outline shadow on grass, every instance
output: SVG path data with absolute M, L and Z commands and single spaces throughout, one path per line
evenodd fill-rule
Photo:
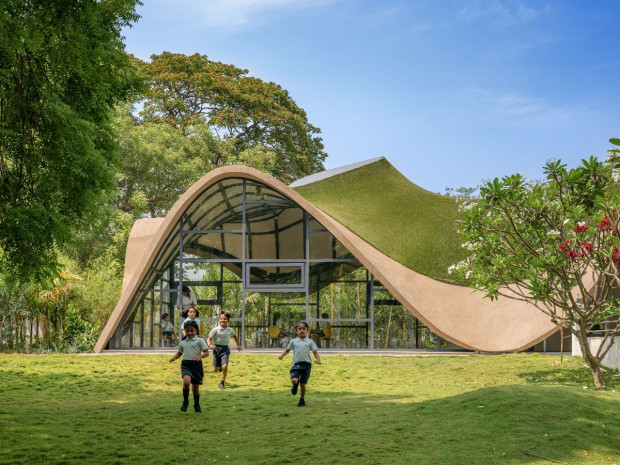
M 581 362 L 568 364 L 547 369 L 519 373 L 518 375 L 528 383 L 541 384 L 560 384 L 582 386 L 589 388 L 594 388 L 593 378 L 590 369 Z M 601 390 L 607 390 L 620 389 L 620 377 L 616 371 L 606 368 L 603 374 L 605 385 Z
M 287 390 L 232 382 L 230 390 L 216 391 L 217 376 L 206 376 L 202 392 L 203 415 L 179 412 L 180 386 L 124 375 L 73 375 L 32 373 L 28 375 L 27 388 L 6 390 L 0 405 L 0 448 L 4 463 L 44 462 L 49 463 L 209 463 L 212 459 L 233 464 L 294 463 L 331 464 L 444 464 L 545 463 L 541 456 L 567 463 L 617 463 L 620 459 L 619 399 L 610 392 L 594 393 L 574 387 L 541 385 L 513 385 L 485 388 L 453 396 L 419 400 L 413 391 L 402 394 L 333 391 L 324 386 L 309 387 L 306 408 L 296 408 L 297 399 Z M 38 398 L 32 386 L 47 386 L 53 392 L 43 391 Z M 12 377 L 11 372 L 2 372 L 2 381 Z

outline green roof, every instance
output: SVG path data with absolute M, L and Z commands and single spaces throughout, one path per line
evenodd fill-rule
M 457 209 L 458 205 L 454 198 L 430 192 L 419 187 L 407 179 L 384 158 L 373 163 L 308 184 L 293 188 L 302 196 L 388 256 L 417 272 L 438 280 L 455 283 L 455 279 L 447 273 L 448 267 L 464 258 L 467 254 L 460 246 L 461 241 L 457 231 L 457 221 L 461 216 Z

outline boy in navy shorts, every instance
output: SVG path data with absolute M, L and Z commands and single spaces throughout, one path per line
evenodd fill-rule
M 321 362 L 316 343 L 308 336 L 308 323 L 305 321 L 300 321 L 295 327 L 297 337 L 290 341 L 286 349 L 279 357 L 280 360 L 292 350 L 293 352 L 293 362 L 290 371 L 291 383 L 292 381 L 291 393 L 296 396 L 300 384 L 301 386 L 300 399 L 298 403 L 298 407 L 305 407 L 305 400 L 306 386 L 309 379 L 312 365 L 311 354 L 314 354 L 317 364 L 321 364 Z
M 241 346 L 233 328 L 228 326 L 231 317 L 231 313 L 221 312 L 217 326 L 212 329 L 208 336 L 207 341 L 208 346 L 213 350 L 213 363 L 214 371 L 221 371 L 222 373 L 219 385 L 219 390 L 224 390 L 230 352 L 229 346 L 231 337 L 236 341 L 238 351 L 241 351 Z

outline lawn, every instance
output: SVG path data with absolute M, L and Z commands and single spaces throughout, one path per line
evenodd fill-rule
M 274 354 L 232 354 L 228 390 L 217 390 L 218 377 L 209 371 L 202 389 L 203 414 L 179 412 L 182 397 L 178 361 L 169 365 L 167 355 L 49 355 L 37 356 L 0 354 L 0 463 L 159 464 L 183 463 L 274 464 L 483 464 L 620 463 L 620 376 L 606 373 L 607 387 L 594 391 L 589 373 L 578 358 L 566 357 L 561 365 L 558 357 L 529 354 L 493 356 L 423 357 L 323 356 L 324 364 L 313 368 L 304 409 L 296 407 L 296 399 L 290 394 L 288 377 L 291 355 L 281 362 Z

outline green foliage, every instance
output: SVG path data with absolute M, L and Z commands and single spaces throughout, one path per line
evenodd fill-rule
M 494 180 L 481 187 L 480 198 L 464 205 L 463 234 L 466 240 L 463 245 L 471 254 L 450 270 L 466 278 L 474 288 L 484 291 L 487 297 L 494 299 L 501 295 L 533 303 L 556 323 L 569 330 L 578 337 L 585 357 L 595 376 L 601 361 L 607 351 L 602 345 L 595 355 L 590 353 L 585 335 L 594 324 L 603 325 L 619 316 L 617 301 L 614 297 L 620 283 L 620 216 L 616 209 L 620 204 L 617 192 L 612 189 L 611 168 L 593 158 L 582 160 L 582 165 L 570 170 L 559 161 L 549 161 L 545 167 L 546 182 L 531 182 L 517 174 Z M 618 325 L 611 325 L 606 333 L 605 342 L 620 333 Z
M 87 269 L 82 269 L 82 281 L 76 284 L 69 305 L 70 310 L 76 313 L 83 320 L 89 324 L 93 331 L 99 334 L 99 330 L 105 326 L 120 297 L 122 285 L 122 267 L 119 262 L 109 256 L 103 256 L 94 260 Z
M 37 317 L 39 313 L 38 296 L 38 290 L 35 286 L 29 285 L 18 285 L 13 282 L 5 282 L 0 278 L 0 350 L 16 351 L 25 350 L 32 341 L 28 336 L 28 330 L 27 323 Z
M 321 356 L 323 364 L 313 366 L 304 409 L 296 408 L 297 398 L 290 395 L 289 371 L 291 356 L 280 362 L 275 354 L 231 354 L 226 391 L 218 391 L 219 374 L 206 370 L 201 393 L 202 415 L 179 412 L 182 385 L 178 363 L 168 364 L 169 355 L 121 355 L 99 356 L 51 355 L 34 357 L 0 354 L 0 383 L 7 395 L 0 397 L 0 447 L 3 463 L 138 464 L 238 464 L 309 463 L 317 465 L 347 464 L 366 465 L 374 464 L 551 464 L 524 454 L 522 450 L 573 465 L 619 463 L 618 438 L 620 426 L 618 421 L 620 378 L 607 374 L 608 387 L 602 390 L 589 389 L 588 372 L 577 357 L 560 364 L 558 357 L 531 354 L 475 357 L 409 357 Z M 191 432 L 191 446 L 181 446 L 188 443 L 188 428 Z M 209 419 L 218 418 L 214 429 Z
M 190 186 L 207 173 L 218 166 L 218 160 L 221 156 L 231 164 L 241 164 L 268 171 L 275 166 L 275 154 L 260 146 L 252 146 L 240 152 L 236 151 L 236 141 L 232 139 L 222 141 L 215 137 L 207 126 L 198 124 L 183 130 L 171 125 L 152 122 L 143 122 L 133 116 L 131 106 L 121 107 L 114 122 L 120 148 L 118 163 L 118 184 L 119 190 L 116 202 L 119 210 L 125 213 L 130 213 L 134 219 L 145 215 L 153 217 L 164 216 L 171 207 Z
M 6 278 L 24 282 L 31 278 L 40 279 L 54 275 L 58 267 L 54 247 L 65 242 L 73 225 L 90 210 L 95 208 L 101 191 L 113 187 L 113 173 L 109 165 L 115 146 L 109 123 L 110 113 L 116 103 L 127 98 L 138 82 L 123 49 L 121 30 L 137 19 L 135 7 L 139 0 L 93 1 L 63 0 L 42 1 L 10 0 L 0 5 L 0 248 L 3 252 L 0 268 Z
M 285 182 L 322 170 L 326 155 L 319 134 L 320 130 L 308 122 L 305 111 L 297 106 L 286 90 L 272 82 L 266 82 L 247 75 L 248 71 L 234 66 L 209 60 L 206 56 L 197 54 L 189 56 L 165 52 L 160 55 L 152 55 L 150 63 L 139 63 L 139 69 L 150 85 L 150 90 L 145 94 L 144 108 L 141 114 L 145 122 L 163 122 L 182 131 L 184 135 L 191 136 L 205 127 L 220 140 L 233 142 L 230 146 L 213 146 L 209 156 L 213 167 L 228 165 L 269 152 L 274 154 L 274 162 L 267 170 L 274 176 Z M 250 152 L 240 155 L 245 151 L 258 149 L 262 153 Z

